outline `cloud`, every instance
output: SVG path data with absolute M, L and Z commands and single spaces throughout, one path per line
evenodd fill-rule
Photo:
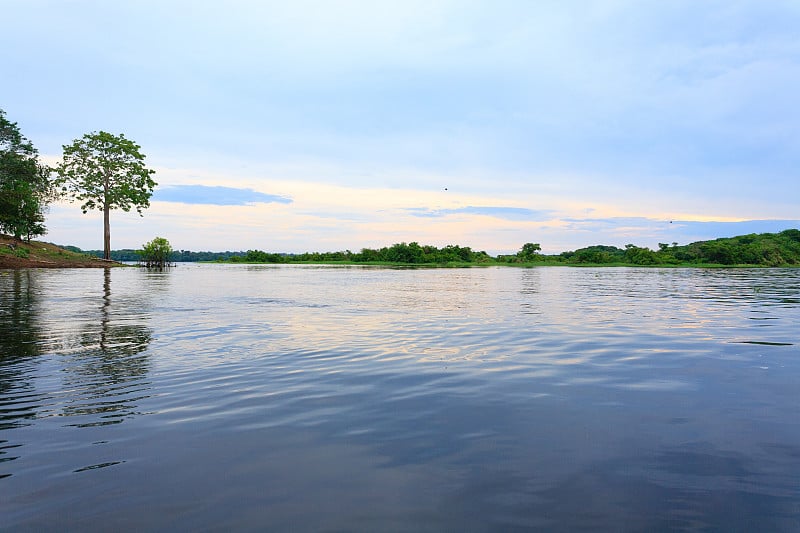
M 755 220 L 727 221 L 667 220 L 642 217 L 610 217 L 580 219 L 574 218 L 562 219 L 567 224 L 561 229 L 575 236 L 591 234 L 595 244 L 612 244 L 620 246 L 627 243 L 648 246 L 654 248 L 658 242 L 677 242 L 681 244 L 732 237 L 754 233 L 777 233 L 787 229 L 800 228 L 800 220 Z
M 800 220 L 751 220 L 730 222 L 704 221 L 682 221 L 676 220 L 670 225 L 677 226 L 682 234 L 687 235 L 697 234 L 706 235 L 713 235 L 713 237 L 703 237 L 698 240 L 705 240 L 719 238 L 731 237 L 753 233 L 777 233 L 787 229 L 800 228 Z
M 631 228 L 672 230 L 679 229 L 685 232 L 695 231 L 714 234 L 715 238 L 730 237 L 752 233 L 774 233 L 800 226 L 800 220 L 743 220 L 739 221 L 691 220 L 666 220 L 641 217 L 609 217 L 607 218 L 567 218 L 563 219 L 570 229 L 578 230 L 582 229 L 603 230 L 627 229 Z
M 292 199 L 281 196 L 262 193 L 246 188 L 237 188 L 218 186 L 188 185 L 174 185 L 157 189 L 153 197 L 153 201 L 172 202 L 190 204 L 221 205 L 247 205 L 257 203 L 291 203 Z
M 407 208 L 406 211 L 413 216 L 435 218 L 458 214 L 463 214 L 480 215 L 503 219 L 518 221 L 542 221 L 552 218 L 552 211 L 546 210 L 534 210 L 525 208 L 494 206 L 465 206 L 467 207 L 442 209 L 418 208 Z

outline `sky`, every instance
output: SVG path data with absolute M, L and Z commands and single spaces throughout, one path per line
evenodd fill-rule
M 515 253 L 526 242 L 540 243 L 543 253 L 557 253 L 595 244 L 657 247 L 658 242 L 685 244 L 720 237 L 800 227 L 800 1 L 637 0 L 339 1 L 0 0 L 4 22 L 0 38 L 0 106 L 51 165 L 61 160 L 62 146 L 92 131 L 120 132 L 140 145 L 158 185 L 144 216 L 115 210 L 111 216 L 111 248 L 138 248 L 156 236 L 166 237 L 175 249 L 219 251 L 257 249 L 276 252 L 357 250 L 413 241 L 439 246 L 456 244 L 495 254 Z M 102 249 L 102 213 L 82 214 L 79 204 L 57 203 L 49 207 L 46 241 L 92 249 Z

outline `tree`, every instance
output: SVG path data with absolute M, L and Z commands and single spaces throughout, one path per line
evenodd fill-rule
M 571 262 L 582 263 L 604 264 L 624 261 L 625 251 L 615 246 L 603 245 L 594 245 L 579 249 L 572 252 L 563 253 L 560 255 Z
M 139 252 L 141 257 L 141 261 L 148 267 L 164 267 L 169 263 L 173 250 L 169 242 L 166 238 L 156 237 L 153 240 L 143 245 L 143 249 Z
M 525 243 L 517 254 L 518 258 L 523 261 L 533 261 L 536 257 L 541 249 L 540 245 L 537 243 Z
M 116 136 L 105 131 L 87 134 L 68 145 L 63 146 L 63 160 L 58 166 L 59 182 L 63 192 L 72 199 L 83 202 L 81 208 L 84 213 L 92 209 L 102 210 L 104 217 L 104 259 L 110 259 L 110 209 L 121 209 L 127 212 L 134 208 L 142 216 L 142 209 L 149 207 L 149 201 L 156 183 L 151 176 L 156 172 L 145 167 L 143 162 L 145 157 L 140 151 L 140 146 L 121 135 Z
M 639 247 L 632 244 L 627 244 L 625 247 L 624 257 L 627 262 L 638 265 L 649 265 L 656 264 L 659 262 L 657 257 L 653 251 L 648 248 Z
M 50 179 L 51 169 L 38 161 L 38 153 L 30 141 L 21 134 L 16 123 L 9 122 L 5 117 L 5 112 L 0 108 L 0 230 L 8 232 L 18 239 L 25 237 L 29 242 L 32 237 L 46 234 L 44 214 L 47 206 L 56 196 L 52 181 Z

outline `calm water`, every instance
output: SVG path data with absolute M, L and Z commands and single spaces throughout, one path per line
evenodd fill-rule
M 800 531 L 800 270 L 586 269 L 577 268 L 409 270 L 290 266 L 182 265 L 163 273 L 135 269 L 0 271 L 0 530 L 201 530 L 386 531 L 582 530 Z

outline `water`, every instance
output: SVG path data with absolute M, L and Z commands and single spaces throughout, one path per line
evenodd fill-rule
M 511 531 L 516 530 L 709 531 L 800 531 L 800 269 L 754 270 L 515 268 L 414 270 L 291 266 L 183 265 L 162 273 L 137 269 L 0 271 L 0 530 L 74 530 Z

